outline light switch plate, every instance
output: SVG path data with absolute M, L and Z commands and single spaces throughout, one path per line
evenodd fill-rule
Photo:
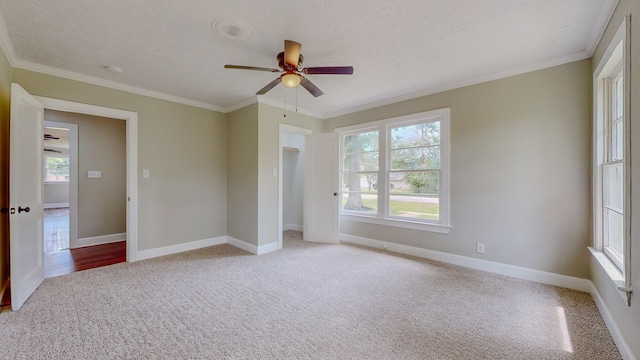
M 88 171 L 88 178 L 101 178 L 101 171 L 97 171 L 93 170 L 95 171 Z
M 146 179 L 146 178 L 150 178 L 150 170 L 142 170 L 142 177 Z

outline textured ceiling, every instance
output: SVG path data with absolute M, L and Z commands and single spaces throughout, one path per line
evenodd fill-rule
M 79 78 L 95 83 L 104 80 L 138 88 L 177 97 L 222 111 L 228 111 L 256 100 L 255 92 L 278 76 L 274 73 L 224 69 L 225 64 L 277 67 L 276 55 L 283 50 L 283 39 L 301 42 L 306 66 L 329 66 L 352 65 L 355 70 L 353 76 L 313 75 L 308 76 L 326 94 L 316 99 L 299 87 L 297 93 L 297 106 L 306 112 L 326 117 L 398 98 L 402 98 L 505 74 L 590 57 L 616 0 L 326 0 L 322 1 L 212 0 L 32 0 L 26 1 L 0 0 L 0 11 L 6 27 L 3 48 L 13 66 Z M 250 27 L 249 37 L 233 38 L 216 32 L 212 27 L 214 20 L 222 18 L 237 19 Z M 294 106 L 297 91 L 280 86 L 261 97 L 261 101 L 282 105 L 285 94 L 287 105 Z M 107 64 L 124 68 L 122 74 L 105 71 Z

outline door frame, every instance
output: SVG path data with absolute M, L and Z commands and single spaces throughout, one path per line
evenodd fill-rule
M 282 249 L 283 245 L 283 240 L 282 236 L 283 228 L 283 151 L 283 137 L 285 133 L 291 133 L 305 135 L 312 134 L 312 130 L 308 129 L 280 123 L 279 126 L 279 152 L 278 195 L 278 249 Z M 306 191 L 304 191 L 303 202 L 303 210 L 306 206 Z M 305 170 L 302 181 L 306 188 L 306 172 Z M 306 221 L 306 218 L 303 214 L 303 221 Z M 307 165 L 305 161 L 305 166 Z
M 137 260 L 138 238 L 138 181 L 137 177 L 138 167 L 138 159 L 137 112 L 123 110 L 45 97 L 35 96 L 44 106 L 45 109 L 85 114 L 104 117 L 126 121 L 126 189 L 127 197 L 126 222 L 126 256 L 127 262 L 133 262 Z
M 68 129 L 69 131 L 69 164 L 70 162 L 68 190 L 69 194 L 69 244 L 70 248 L 73 248 L 72 244 L 76 244 L 78 237 L 78 179 L 78 125 L 76 124 L 53 121 L 49 121 L 45 119 L 43 123 L 43 127 L 54 127 Z M 46 161 L 46 157 L 43 155 L 43 161 Z M 44 110 L 47 110 L 46 105 Z

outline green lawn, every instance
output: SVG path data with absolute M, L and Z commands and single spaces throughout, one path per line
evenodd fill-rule
M 439 204 L 435 203 L 426 203 L 407 201 L 392 201 L 390 204 L 390 212 L 392 216 L 399 216 L 434 220 L 438 220 L 439 208 Z M 377 208 L 377 200 L 370 198 L 363 198 L 362 200 L 364 208 L 365 207 L 373 209 L 368 211 L 363 211 L 363 213 L 375 213 Z M 343 205 L 346 204 L 347 198 L 343 197 Z

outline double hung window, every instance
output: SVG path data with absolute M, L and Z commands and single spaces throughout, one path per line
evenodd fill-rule
M 415 114 L 338 129 L 341 135 L 342 216 L 348 219 L 445 233 L 449 232 L 449 108 Z

